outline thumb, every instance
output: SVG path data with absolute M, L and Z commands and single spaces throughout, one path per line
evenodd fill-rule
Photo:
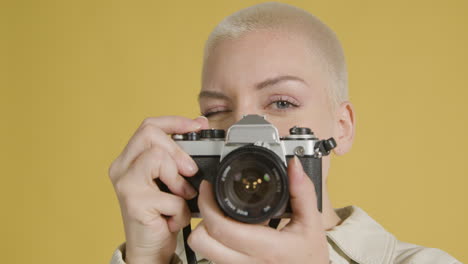
M 195 121 L 201 125 L 201 128 L 199 129 L 209 129 L 209 124 L 208 120 L 205 116 L 201 115 L 203 116 L 200 116 L 194 119 L 194 121 Z
M 321 215 L 317 208 L 317 199 L 314 184 L 305 172 L 299 159 L 295 155 L 294 158 L 289 160 L 288 169 L 290 200 L 292 211 L 292 215 L 290 225 L 294 226 L 295 225 L 310 226 L 317 225 L 321 226 Z

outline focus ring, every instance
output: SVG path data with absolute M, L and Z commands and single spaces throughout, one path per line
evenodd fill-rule
M 289 192 L 288 185 L 287 170 L 281 158 L 274 152 L 264 147 L 252 145 L 247 145 L 236 149 L 228 154 L 219 164 L 216 176 L 213 183 L 213 187 L 217 203 L 224 213 L 235 220 L 247 223 L 259 223 L 270 219 L 274 216 L 278 215 L 279 211 L 285 208 L 289 199 Z M 268 190 L 268 197 L 258 203 L 258 207 L 243 206 L 239 201 L 244 199 L 234 199 L 239 197 L 236 187 L 240 184 L 235 181 L 234 177 L 241 177 L 245 181 L 245 172 L 255 170 L 259 176 L 265 174 L 271 181 L 263 188 L 276 188 L 273 190 Z M 261 203 L 266 201 L 270 201 L 265 204 Z

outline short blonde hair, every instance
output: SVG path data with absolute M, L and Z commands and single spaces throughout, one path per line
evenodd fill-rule
M 228 39 L 235 39 L 246 33 L 261 30 L 268 30 L 292 32 L 297 32 L 304 35 L 313 43 L 315 53 L 319 54 L 320 58 L 323 62 L 329 75 L 331 81 L 327 92 L 331 101 L 331 105 L 335 107 L 344 101 L 348 100 L 348 81 L 346 65 L 343 50 L 339 41 L 334 32 L 326 25 L 313 15 L 306 11 L 291 5 L 274 2 L 268 2 L 255 5 L 238 11 L 227 17 L 216 26 L 209 36 L 206 42 L 204 52 L 204 66 L 211 51 L 218 42 Z

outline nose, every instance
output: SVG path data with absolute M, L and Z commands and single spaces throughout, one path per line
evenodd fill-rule
M 237 107 L 234 109 L 233 116 L 236 122 L 243 118 L 243 116 L 248 115 L 252 115 L 256 114 L 259 115 L 263 115 L 262 111 L 259 108 L 255 103 L 253 96 L 245 95 L 246 96 L 239 97 L 239 99 L 237 103 Z
M 240 110 L 236 110 L 233 116 L 235 120 L 235 122 L 237 122 L 242 119 L 245 115 L 265 115 L 260 111 L 256 110 L 244 109 L 238 109 Z

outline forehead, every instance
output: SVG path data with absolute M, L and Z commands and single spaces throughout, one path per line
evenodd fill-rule
M 235 86 L 249 87 L 258 82 L 281 75 L 296 76 L 304 80 L 311 86 L 323 86 L 326 78 L 323 63 L 314 47 L 312 42 L 300 34 L 264 30 L 246 33 L 237 38 L 222 40 L 215 44 L 208 56 L 204 64 L 202 90 L 222 89 Z

